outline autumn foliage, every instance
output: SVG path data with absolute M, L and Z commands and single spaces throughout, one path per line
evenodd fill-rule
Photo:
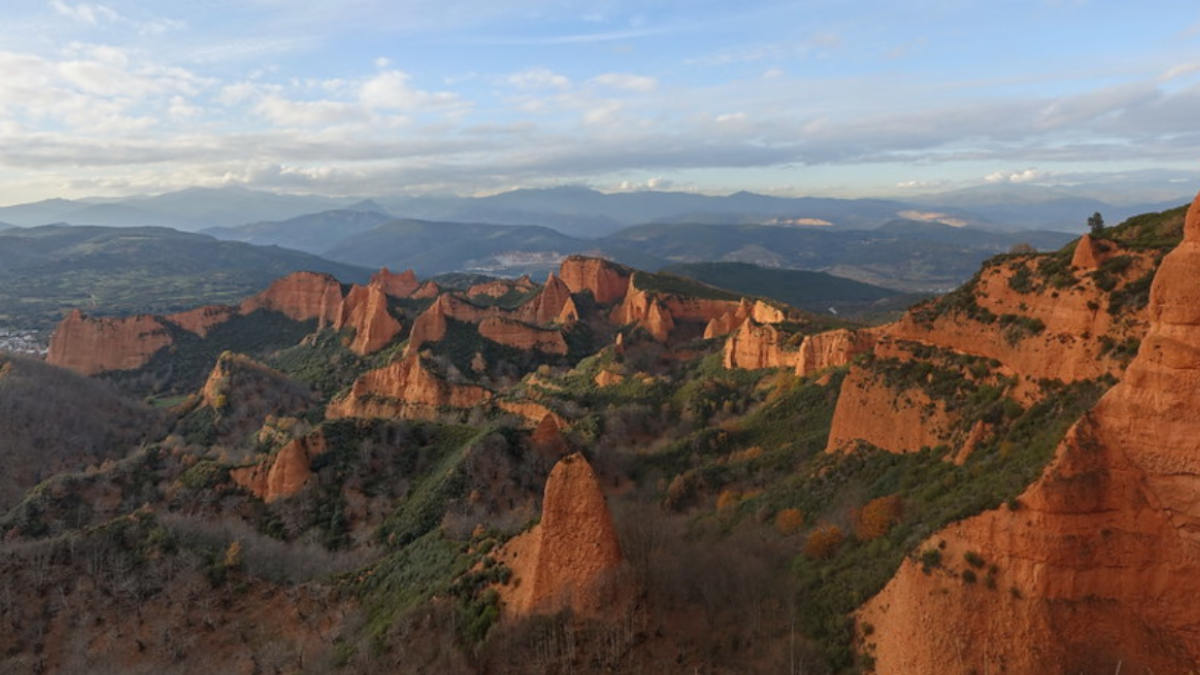
M 891 495 L 872 500 L 866 504 L 857 512 L 855 520 L 855 534 L 860 541 L 868 541 L 887 534 L 893 525 L 899 521 L 902 515 L 902 504 L 899 495 Z
M 841 528 L 835 525 L 820 525 L 809 534 L 804 546 L 804 554 L 808 557 L 814 559 L 821 559 L 831 557 L 844 540 L 845 536 Z
M 804 524 L 804 516 L 803 512 L 795 508 L 782 509 L 776 516 L 775 521 L 775 527 L 780 534 L 787 536 L 795 533 Z

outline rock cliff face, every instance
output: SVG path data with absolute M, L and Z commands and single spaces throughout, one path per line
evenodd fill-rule
M 216 326 L 224 323 L 237 315 L 238 311 L 236 307 L 219 305 L 211 305 L 169 315 L 164 318 L 186 330 L 202 337 L 207 336 L 210 330 Z
M 536 327 L 511 319 L 491 315 L 478 324 L 478 331 L 481 336 L 497 343 L 518 349 L 538 351 L 546 354 L 563 355 L 567 353 L 568 347 L 560 331 Z
M 782 367 L 793 368 L 796 364 L 800 352 L 786 348 L 787 335 L 778 330 L 775 326 L 768 324 L 759 324 L 747 318 L 740 326 L 726 341 L 724 348 L 724 364 L 726 368 L 756 369 Z
M 269 503 L 279 499 L 292 496 L 300 492 L 312 476 L 311 464 L 314 457 L 326 451 L 327 447 L 324 436 L 318 432 L 309 436 L 297 439 L 287 444 L 273 457 L 253 466 L 234 469 L 230 470 L 230 477 L 233 482 L 254 494 L 264 501 Z
M 393 274 L 385 267 L 370 277 L 369 286 L 377 288 L 390 297 L 406 298 L 412 295 L 421 285 L 412 269 L 399 274 Z
M 466 292 L 467 297 L 472 298 L 479 296 L 484 296 L 492 298 L 500 298 L 512 292 L 524 293 L 537 288 L 528 275 L 524 275 L 516 280 L 498 279 L 473 285 Z
M 1105 345 L 1140 338 L 1147 328 L 1145 309 L 1124 308 L 1116 314 L 1108 312 L 1109 293 L 1100 288 L 1094 275 L 1084 275 L 1065 288 L 1047 287 L 1022 293 L 1013 288 L 1014 278 L 1023 268 L 1032 269 L 1033 259 L 1018 259 L 985 267 L 970 294 L 975 305 L 995 317 L 991 322 L 975 320 L 961 312 L 946 312 L 931 320 L 923 320 L 919 308 L 883 330 L 895 338 L 917 341 L 999 361 L 1028 380 L 1057 379 L 1067 382 L 1096 378 L 1104 374 L 1119 375 L 1127 364 Z M 1155 261 L 1151 252 L 1122 251 L 1131 260 L 1127 267 L 1113 278 L 1115 292 L 1152 270 Z M 1030 322 L 1041 322 L 1041 330 L 1021 332 L 1020 328 Z M 1001 316 L 1020 317 L 1020 322 L 1005 324 Z
M 579 316 L 569 288 L 559 277 L 551 273 L 541 291 L 534 299 L 527 303 L 518 310 L 518 314 L 522 320 L 541 325 L 556 323 L 568 324 L 578 320 Z
M 603 259 L 573 255 L 565 259 L 560 266 L 559 276 L 573 294 L 589 290 L 597 302 L 603 305 L 608 305 L 623 299 L 628 288 L 631 270 Z
M 876 333 L 872 330 L 855 330 L 840 329 L 817 334 L 805 336 L 796 357 L 796 375 L 804 377 L 817 373 L 828 368 L 848 365 L 856 356 L 871 351 L 876 342 Z
M 1110 242 L 1100 241 L 1092 238 L 1090 234 L 1083 234 L 1077 243 L 1072 257 L 1071 266 L 1079 269 L 1090 270 L 1098 268 L 1106 260 L 1118 254 L 1118 248 Z
M 443 409 L 468 409 L 491 400 L 491 392 L 479 386 L 452 383 L 442 379 L 423 365 L 419 356 L 414 354 L 383 368 L 370 371 L 357 378 L 346 395 L 331 402 L 327 409 L 327 416 L 332 418 L 351 417 L 375 417 L 434 418 Z
M 621 563 L 622 555 L 610 514 L 595 473 L 584 457 L 577 453 L 561 459 L 551 472 L 546 485 L 540 523 L 528 532 L 513 539 L 500 550 L 496 557 L 514 571 L 512 581 L 500 589 L 505 614 L 509 616 L 526 616 L 532 614 L 551 614 L 566 609 L 583 616 L 603 616 L 613 612 L 615 595 L 610 582 Z
M 411 297 L 415 299 L 424 299 L 435 298 L 442 294 L 442 289 L 437 283 L 431 280 L 423 283 L 416 290 L 412 292 Z
M 932 400 L 921 388 L 896 389 L 888 386 L 866 369 L 853 366 L 843 382 L 838 404 L 835 410 L 826 452 L 852 451 L 858 441 L 865 441 L 879 448 L 899 453 L 916 452 L 925 447 L 934 447 L 949 439 L 954 420 L 946 411 L 944 403 Z
M 379 350 L 393 340 L 402 331 L 402 325 L 389 313 L 387 296 L 381 288 L 374 285 L 365 287 L 354 285 L 342 302 L 338 316 L 332 327 L 338 330 L 349 327 L 354 329 L 355 335 L 349 346 L 352 351 L 360 355 L 366 355 Z
M 1006 592 L 966 586 L 941 571 L 926 576 L 913 561 L 906 562 L 885 589 L 862 609 L 861 619 L 876 626 L 870 639 L 880 672 L 1191 672 L 1200 660 L 1200 611 L 1194 600 L 1200 588 L 1200 420 L 1194 413 L 1200 401 L 1200 292 L 1194 280 L 1200 272 L 1200 198 L 1188 213 L 1183 243 L 1165 258 L 1153 282 L 1149 311 L 1150 329 L 1124 377 L 1067 435 L 1042 477 L 1019 498 L 1020 509 L 999 508 L 950 526 L 929 540 L 948 542 L 942 559 L 959 560 L 970 550 L 998 568 L 998 587 Z
M 330 275 L 310 272 L 296 272 L 273 282 L 268 289 L 244 301 L 239 309 L 243 315 L 259 309 L 277 311 L 294 320 L 301 321 L 317 319 L 321 328 L 336 322 L 341 309 L 342 299 L 341 284 Z
M 74 310 L 60 323 L 52 337 L 47 358 L 48 363 L 69 369 L 84 375 L 93 375 L 107 371 L 136 369 L 146 364 L 156 352 L 173 342 L 170 332 L 158 318 L 145 315 L 121 318 L 88 318 L 78 310 Z

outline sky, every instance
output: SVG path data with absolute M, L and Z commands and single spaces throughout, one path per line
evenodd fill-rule
M 0 205 L 54 197 L 115 196 L 233 185 L 274 191 L 334 195 L 487 194 L 514 188 L 582 184 L 605 190 L 665 189 L 723 193 L 745 190 L 784 195 L 893 196 L 999 183 L 1046 183 L 1153 169 L 1200 170 L 1200 7 L 1193 2 L 1075 0 L 718 2 L 707 0 L 628 1 L 364 0 L 159 0 L 6 0 L 0 10 Z

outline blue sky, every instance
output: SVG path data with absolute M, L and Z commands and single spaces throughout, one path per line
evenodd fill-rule
M 900 195 L 990 183 L 1051 183 L 1143 169 L 1197 170 L 1200 149 L 1200 9 L 1192 2 L 1110 2 L 1058 0 L 859 2 L 576 2 L 401 1 L 195 0 L 191 2 L 9 0 L 0 11 L 0 204 L 58 196 L 117 195 L 230 184 L 271 190 L 342 195 L 421 193 L 483 194 L 518 187 L 581 183 L 607 190 L 656 188 L 727 192 L 743 189 L 787 195 Z

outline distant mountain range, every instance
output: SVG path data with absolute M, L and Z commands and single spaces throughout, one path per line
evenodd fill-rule
M 115 199 L 49 200 L 0 208 L 0 221 L 24 227 L 63 222 L 81 225 L 126 226 L 164 226 L 187 231 L 237 227 L 252 223 L 278 222 L 326 211 L 372 213 L 413 220 L 549 227 L 574 238 L 601 238 L 629 226 L 653 223 L 686 223 L 728 225 L 768 225 L 812 229 L 871 229 L 898 218 L 1001 231 L 1044 229 L 1081 233 L 1090 214 L 1099 210 L 1112 223 L 1138 213 L 1161 210 L 1188 201 L 1188 195 L 1152 202 L 1106 201 L 1095 195 L 1104 193 L 1098 186 L 1070 188 L 1005 183 L 898 200 L 878 199 L 788 198 L 741 192 L 723 196 L 657 191 L 605 193 L 582 187 L 521 189 L 484 197 L 380 197 L 368 199 L 279 194 L 239 188 L 196 188 L 158 195 Z

